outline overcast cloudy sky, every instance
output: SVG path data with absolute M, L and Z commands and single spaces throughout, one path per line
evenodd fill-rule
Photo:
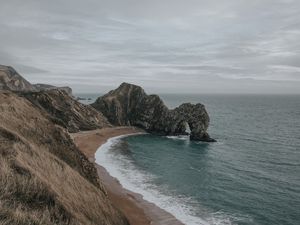
M 124 81 L 131 82 L 144 86 L 148 92 L 183 92 L 218 93 L 300 93 L 300 0 L 148 0 L 0 0 L 0 64 L 11 65 L 32 83 L 42 82 L 57 85 L 69 85 L 77 92 L 103 92 L 115 87 Z

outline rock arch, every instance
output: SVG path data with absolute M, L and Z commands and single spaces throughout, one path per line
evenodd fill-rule
M 151 133 L 154 133 L 162 135 L 179 135 L 186 134 L 186 122 L 189 126 L 191 131 L 190 134 L 190 139 L 193 140 L 211 142 L 216 140 L 209 137 L 207 131 L 209 124 L 209 116 L 203 104 L 197 104 L 185 103 L 172 110 L 168 109 L 158 95 L 147 95 L 141 87 L 123 82 L 118 88 L 97 99 L 97 101 L 91 105 L 96 109 L 100 111 L 108 118 L 109 122 L 115 125 L 130 125 L 140 127 Z
M 190 129 L 190 139 L 193 140 L 211 142 L 215 141 L 214 139 L 210 138 L 210 137 L 207 132 L 207 131 L 209 124 L 210 119 L 208 114 L 205 108 L 205 106 L 199 103 L 197 104 L 185 103 L 174 109 L 175 114 L 176 113 L 180 115 L 178 116 L 181 117 L 183 121 L 189 125 Z

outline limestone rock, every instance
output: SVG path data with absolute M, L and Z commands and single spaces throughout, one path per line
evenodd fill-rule
M 198 104 L 195 105 L 188 103 L 183 104 L 174 110 L 169 110 L 158 95 L 147 95 L 141 87 L 132 84 L 122 83 L 118 88 L 97 99 L 92 105 L 94 108 L 103 113 L 113 125 L 128 125 L 141 127 L 151 133 L 154 133 L 162 135 L 175 135 L 186 134 L 186 124 L 188 124 L 191 130 L 190 138 L 193 140 L 206 141 L 210 142 L 215 140 L 209 137 L 207 131 L 209 124 L 209 116 L 203 104 Z
M 205 111 L 205 106 L 199 103 L 197 104 L 185 103 L 174 109 L 175 114 L 179 114 L 182 119 L 183 120 L 187 123 L 189 127 L 191 132 L 189 137 L 193 140 L 210 142 L 214 142 L 215 140 L 209 137 L 207 130 L 209 126 L 209 123 L 210 119 L 208 114 L 206 110 Z

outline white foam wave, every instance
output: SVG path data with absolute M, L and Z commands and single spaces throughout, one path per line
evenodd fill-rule
M 170 139 L 185 140 L 189 140 L 189 135 L 180 135 L 176 136 L 165 136 Z
M 173 215 L 182 222 L 188 225 L 220 225 L 218 224 L 228 225 L 232 224 L 227 216 L 207 216 L 203 219 L 195 215 L 196 210 L 192 206 L 192 200 L 186 197 L 180 196 L 175 196 L 171 194 L 164 194 L 161 188 L 151 182 L 155 179 L 155 176 L 146 172 L 140 170 L 127 158 L 121 154 L 113 154 L 109 151 L 115 143 L 116 145 L 120 139 L 130 135 L 123 135 L 117 137 L 111 138 L 97 150 L 96 155 L 95 153 L 96 162 L 107 170 L 111 176 L 117 178 L 123 187 L 131 191 L 141 194 L 145 200 L 155 204 Z

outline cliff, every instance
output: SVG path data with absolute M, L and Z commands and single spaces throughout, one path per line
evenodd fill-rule
M 61 90 L 65 91 L 68 95 L 72 96 L 72 89 L 69 87 L 68 86 L 60 87 L 55 86 L 46 84 L 33 84 L 34 87 L 39 91 L 56 90 L 54 89 Z
M 114 208 L 106 195 L 106 191 L 99 180 L 95 167 L 88 160 L 76 147 L 66 131 L 49 120 L 43 110 L 23 97 L 8 91 L 1 91 L 0 96 L 0 216 L 0 224 L 40 224 L 55 225 L 74 224 L 128 225 L 128 221 L 119 211 Z
M 164 135 L 175 135 L 186 134 L 187 128 L 188 126 L 191 131 L 190 136 L 191 140 L 211 142 L 215 140 L 208 135 L 207 131 L 209 124 L 209 116 L 204 106 L 200 103 L 195 105 L 188 103 L 183 104 L 173 110 L 169 110 L 157 95 L 147 95 L 141 87 L 132 84 L 122 83 L 118 88 L 97 99 L 92 105 L 94 108 L 103 113 L 113 125 L 128 125 L 141 127 L 149 132 Z
M 37 89 L 19 74 L 16 71 L 16 70 L 9 66 L 6 66 L 0 65 L 0 90 L 22 91 L 37 91 Z
M 52 89 L 52 90 L 36 92 L 27 92 L 17 93 L 21 96 L 24 97 L 41 110 L 45 115 L 49 117 L 51 121 L 57 124 L 62 126 L 72 133 L 87 130 L 91 130 L 111 126 L 105 117 L 99 112 L 92 107 L 88 105 L 81 104 L 63 90 L 56 89 Z
M 92 106 L 81 104 L 72 97 L 69 90 L 41 84 L 37 85 L 32 85 L 17 73 L 12 67 L 0 66 L 0 220 L 0 224 L 14 224 L 79 225 L 83 224 L 120 225 L 129 225 L 128 221 L 125 216 L 116 209 L 108 198 L 107 193 L 99 178 L 95 167 L 77 148 L 68 133 L 107 127 L 114 125 L 134 125 L 145 129 L 150 132 L 166 135 L 174 135 L 185 134 L 187 123 L 191 130 L 191 140 L 213 141 L 207 133 L 209 122 L 209 117 L 203 104 L 184 104 L 173 110 L 169 110 L 157 95 L 147 95 L 141 87 L 124 83 L 117 89 L 110 92 L 97 100 Z
M 57 87 L 52 85 L 44 84 L 32 84 L 24 78 L 13 68 L 9 66 L 0 65 L 0 90 L 7 90 L 20 92 L 24 92 L 43 91 L 56 89 L 66 91 L 71 97 L 72 95 L 72 90 L 71 88 L 66 86 L 64 87 Z

